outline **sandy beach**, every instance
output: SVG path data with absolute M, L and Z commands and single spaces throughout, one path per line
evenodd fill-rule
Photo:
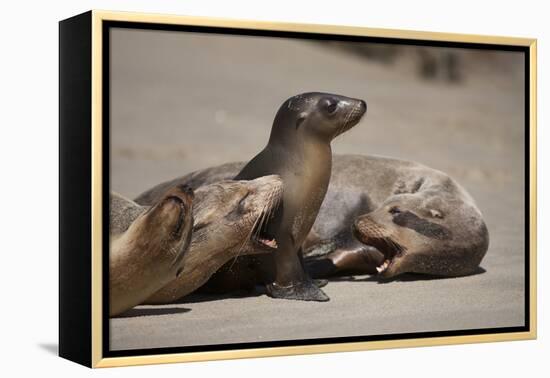
M 452 84 L 439 77 L 427 80 L 419 76 L 413 47 L 406 49 L 390 64 L 321 43 L 290 40 L 142 31 L 120 29 L 111 34 L 111 189 L 132 198 L 159 183 L 198 169 L 231 161 L 249 160 L 266 144 L 274 114 L 281 103 L 292 95 L 309 91 L 331 92 L 364 99 L 368 104 L 368 112 L 359 125 L 333 142 L 333 152 L 383 155 L 416 161 L 448 173 L 470 192 L 484 215 L 490 234 L 490 246 L 479 273 L 468 277 L 436 279 L 409 274 L 385 284 L 367 276 L 333 279 L 324 289 L 331 299 L 328 303 L 318 303 L 275 300 L 263 295 L 244 297 L 189 296 L 179 303 L 160 306 L 140 306 L 110 321 L 110 347 L 115 350 L 383 334 L 522 326 L 525 318 L 524 309 L 524 133 L 523 60 L 519 53 L 459 51 L 462 80 Z

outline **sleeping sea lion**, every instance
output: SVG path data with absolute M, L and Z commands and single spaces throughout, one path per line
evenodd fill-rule
M 144 207 L 116 193 L 110 194 L 110 239 L 109 262 L 109 289 L 110 295 L 109 312 L 110 316 L 115 316 L 141 303 L 180 274 L 182 270 L 183 260 L 191 239 L 191 229 L 193 224 L 192 211 L 193 191 L 186 186 L 178 185 L 171 189 L 150 207 Z
M 274 250 L 273 241 L 266 238 L 261 231 L 262 224 L 268 220 L 281 199 L 283 187 L 280 179 L 276 174 L 248 181 L 225 180 L 196 188 L 193 210 L 194 222 L 190 246 L 185 258 L 182 272 L 148 298 L 145 302 L 157 304 L 164 303 L 172 303 L 200 287 L 225 263 L 243 255 L 264 253 L 269 254 Z M 155 203 L 165 190 L 180 185 L 167 183 L 162 189 L 149 191 L 138 197 L 135 202 L 145 205 Z

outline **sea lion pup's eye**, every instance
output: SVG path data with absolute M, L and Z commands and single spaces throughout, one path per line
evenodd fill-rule
M 335 112 L 337 108 L 337 104 L 338 105 L 336 101 L 333 101 L 327 100 L 327 105 L 326 107 L 329 114 L 331 114 Z
M 395 215 L 400 214 L 401 212 L 401 210 L 396 206 L 392 206 L 394 207 L 391 207 L 388 211 L 390 214 Z

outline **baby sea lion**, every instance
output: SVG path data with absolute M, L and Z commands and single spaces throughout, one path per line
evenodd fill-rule
M 141 303 L 176 277 L 182 270 L 182 264 L 191 239 L 191 231 L 193 223 L 192 212 L 193 191 L 189 188 L 182 185 L 173 188 L 165 194 L 151 207 L 144 207 L 116 193 L 110 194 L 110 241 L 109 262 L 110 316 L 115 316 Z
M 236 180 L 248 180 L 271 174 L 280 175 L 284 186 L 282 203 L 276 208 L 273 219 L 266 222 L 265 233 L 274 237 L 277 247 L 277 252 L 274 256 L 275 273 L 273 282 L 267 285 L 268 294 L 275 298 L 302 300 L 328 301 L 328 296 L 312 282 L 304 271 L 301 262 L 301 247 L 314 222 L 327 190 L 331 174 L 332 153 L 330 143 L 337 136 L 348 130 L 358 123 L 366 111 L 366 103 L 362 100 L 326 93 L 306 93 L 290 98 L 284 102 L 276 114 L 267 146 L 247 164 L 236 176 Z
M 272 175 L 248 181 L 222 181 L 196 188 L 193 210 L 194 223 L 190 246 L 185 258 L 182 272 L 148 298 L 145 303 L 171 303 L 201 287 L 223 264 L 242 255 L 274 252 L 274 243 L 261 232 L 262 225 L 269 220 L 282 195 L 282 182 L 278 176 Z M 174 183 L 166 183 L 139 196 L 135 202 L 145 205 L 155 203 L 166 189 L 180 184 Z
M 327 277 L 346 274 L 378 274 L 382 277 L 390 278 L 406 272 L 411 272 L 447 276 L 458 276 L 470 274 L 476 271 L 488 248 L 489 235 L 481 213 L 470 195 L 454 180 L 444 173 L 414 162 L 374 156 L 346 155 L 334 155 L 333 160 L 333 170 L 330 185 L 314 225 L 303 245 L 305 265 L 309 274 L 314 277 Z M 272 274 L 266 261 L 273 258 L 268 255 L 242 256 L 230 265 L 226 264 L 207 284 L 210 291 L 224 291 L 242 288 L 249 288 L 257 282 L 270 281 L 262 277 Z M 186 183 L 195 187 L 210 184 L 233 176 L 242 169 L 244 163 L 229 163 L 198 171 L 171 181 L 171 185 Z

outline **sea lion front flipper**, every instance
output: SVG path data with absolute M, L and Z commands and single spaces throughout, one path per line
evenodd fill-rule
M 307 272 L 311 277 L 316 278 L 321 278 L 330 277 L 334 275 L 338 272 L 338 268 L 330 258 L 319 258 L 317 259 L 313 259 L 306 261 L 305 268 Z
M 376 267 L 380 266 L 384 261 L 384 255 L 374 248 L 365 246 L 340 248 L 332 252 L 321 258 L 315 258 L 305 259 L 305 270 L 312 278 L 323 278 L 338 275 L 352 275 L 375 274 L 377 273 Z
M 313 279 L 313 283 L 319 288 L 326 286 L 328 284 L 328 280 L 326 279 Z
M 313 301 L 325 302 L 331 300 L 316 284 L 313 280 L 306 280 L 293 285 L 284 287 L 273 283 L 266 285 L 268 295 L 274 298 L 294 300 Z

